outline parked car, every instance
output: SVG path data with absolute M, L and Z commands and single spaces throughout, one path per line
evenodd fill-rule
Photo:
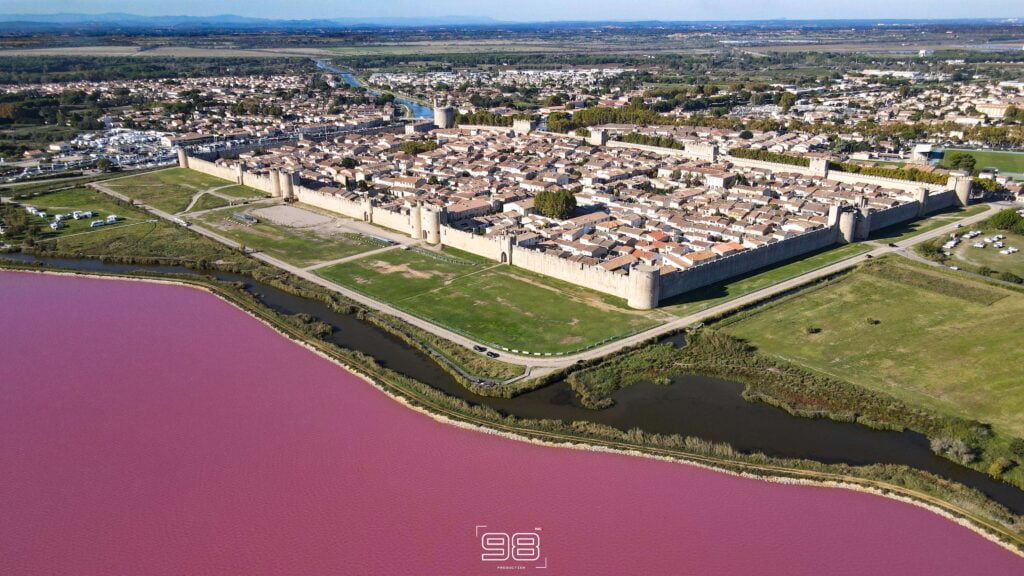
M 491 351 L 487 351 L 489 352 L 486 352 L 486 355 L 491 358 L 498 358 L 499 356 L 499 354 L 495 352 Z
M 485 347 L 478 345 L 473 345 L 473 350 L 477 352 L 485 352 L 487 349 Z

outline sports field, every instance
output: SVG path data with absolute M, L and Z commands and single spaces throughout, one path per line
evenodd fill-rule
M 514 350 L 542 353 L 571 352 L 606 340 L 618 338 L 656 325 L 662 315 L 656 312 L 637 312 L 628 310 L 623 302 L 582 288 L 450 249 L 439 254 L 423 250 L 411 249 L 385 252 L 318 270 L 320 276 L 485 343 Z
M 1024 380 L 1018 360 L 1024 341 L 1024 324 L 1013 319 L 1024 318 L 1024 293 L 990 285 L 951 272 L 890 257 L 867 264 L 842 279 L 772 303 L 721 325 L 724 331 L 745 340 L 766 353 L 854 383 L 891 394 L 912 404 L 919 403 L 943 412 L 990 423 L 1014 435 L 1024 437 Z
M 196 193 L 216 188 L 223 188 L 233 195 L 245 192 L 249 197 L 266 196 L 262 192 L 246 187 L 237 186 L 228 181 L 191 170 L 180 168 L 151 172 L 135 176 L 108 181 L 103 184 L 113 191 L 163 211 L 174 214 L 185 210 Z
M 1020 174 L 1024 173 L 1024 152 L 1006 152 L 986 150 L 971 150 L 949 149 L 946 151 L 954 151 L 968 153 L 976 159 L 976 169 L 981 170 L 988 168 L 994 168 L 998 170 L 1002 173 Z

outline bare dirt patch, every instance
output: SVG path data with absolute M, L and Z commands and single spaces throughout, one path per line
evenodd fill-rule
M 264 219 L 279 225 L 294 228 L 314 228 L 333 224 L 334 220 L 329 217 L 289 205 L 274 205 L 253 210 L 251 213 L 258 218 Z
M 379 260 L 368 263 L 374 270 L 383 274 L 399 274 L 406 278 L 413 279 L 429 279 L 438 274 L 433 272 L 420 271 L 411 269 L 407 264 L 403 264 L 397 265 Z

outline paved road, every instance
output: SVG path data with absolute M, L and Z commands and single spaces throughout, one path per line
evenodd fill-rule
M 863 254 L 857 255 L 734 299 L 670 321 L 640 333 L 577 354 L 558 356 L 531 356 L 502 352 L 500 360 L 508 363 L 530 367 L 532 376 L 538 376 L 580 361 L 598 358 L 622 349 L 704 321 L 719 315 L 792 290 L 810 282 L 833 275 L 863 262 L 868 259 L 891 253 L 906 255 L 909 247 L 934 238 L 948 235 L 956 230 L 958 223 L 966 226 L 990 217 L 994 211 L 1010 204 L 988 204 L 988 209 L 976 215 L 953 221 L 948 224 L 899 242 L 895 246 L 883 245 Z M 417 317 L 411 314 L 324 279 L 306 269 L 292 265 L 261 252 L 254 252 L 251 256 L 314 283 L 337 292 L 365 306 L 399 318 L 408 323 L 470 349 L 481 344 L 467 337 Z M 239 248 L 239 243 L 200 226 L 192 225 L 189 229 L 235 248 Z M 119 198 L 128 199 L 98 182 L 89 185 Z M 174 215 L 146 206 L 151 213 L 172 221 L 177 220 Z

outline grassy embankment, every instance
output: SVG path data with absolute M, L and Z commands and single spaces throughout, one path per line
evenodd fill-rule
M 568 353 L 629 335 L 658 324 L 664 316 L 661 312 L 637 312 L 628 310 L 621 301 L 583 288 L 451 249 L 446 249 L 441 254 L 416 249 L 393 251 L 377 254 L 318 270 L 320 276 L 491 346 L 532 353 Z
M 842 383 L 856 392 L 850 403 L 837 403 L 838 394 L 805 401 L 806 392 L 769 391 L 765 396 L 797 410 L 820 411 L 829 416 L 885 427 L 910 428 L 937 439 L 961 440 L 957 454 L 946 454 L 965 464 L 1024 488 L 1024 442 L 1013 439 L 1024 438 L 1024 385 L 1014 359 L 1024 343 L 1024 326 L 1007 320 L 1024 315 L 1024 293 L 916 263 L 888 258 L 866 264 L 847 276 L 727 319 L 717 327 L 724 333 L 739 339 L 782 366 L 800 366 L 817 381 L 832 382 L 826 389 L 843 390 Z M 867 409 L 880 401 L 878 410 Z
M 222 188 L 217 191 L 241 198 L 250 197 L 263 197 L 267 195 L 255 189 L 233 184 L 228 181 L 198 172 L 181 168 L 169 169 L 116 179 L 105 183 L 107 187 L 134 200 L 172 214 L 184 211 L 195 194 L 213 189 Z

